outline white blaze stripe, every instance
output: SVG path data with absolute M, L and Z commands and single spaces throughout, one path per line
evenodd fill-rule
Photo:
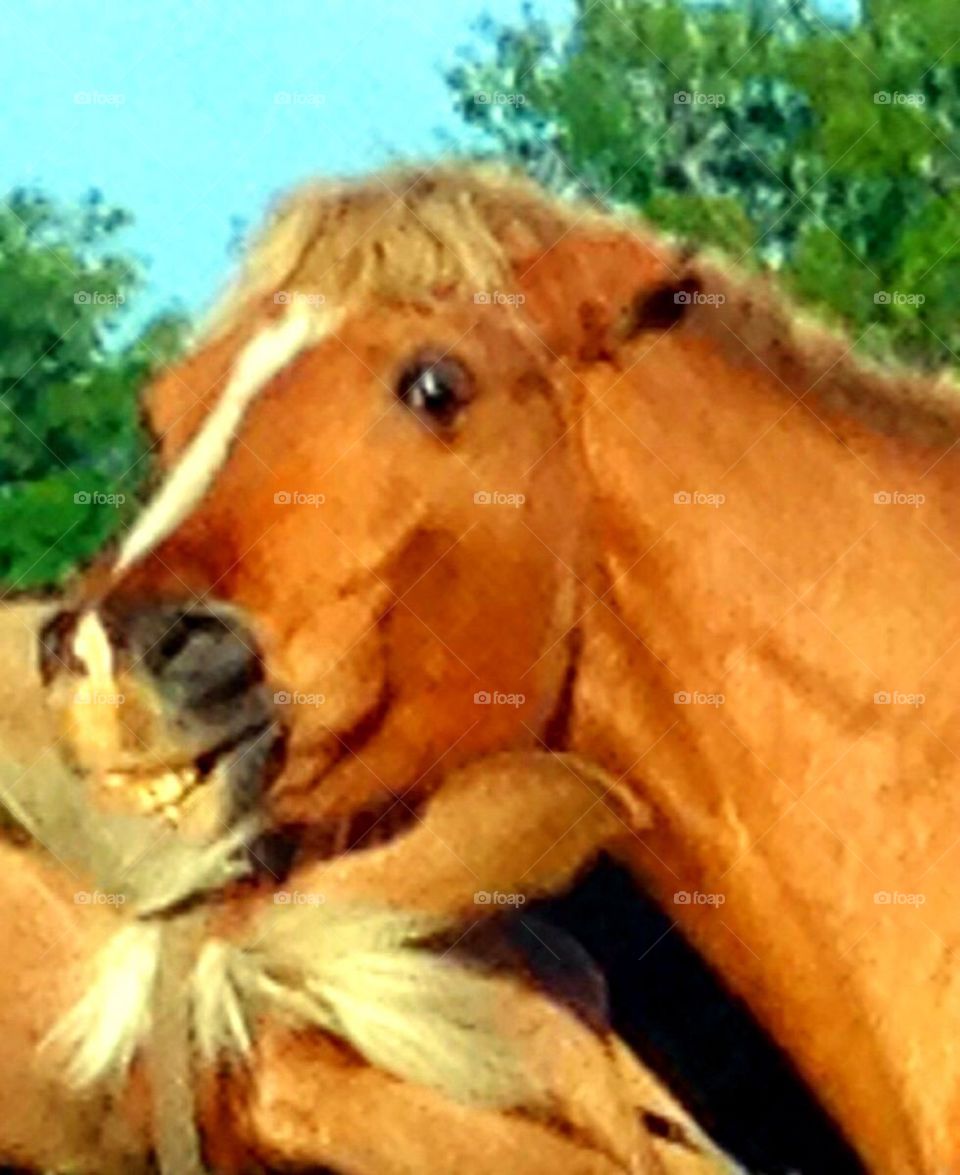
M 92 688 L 107 691 L 111 688 L 113 669 L 113 655 L 109 639 L 98 615 L 92 611 L 87 611 L 78 622 L 73 641 L 73 652 L 86 669 Z
M 201 501 L 227 458 L 234 438 L 247 408 L 260 390 L 310 342 L 319 340 L 333 328 L 337 317 L 328 311 L 324 314 L 305 309 L 292 311 L 278 323 L 264 328 L 242 351 L 235 364 L 228 384 L 213 410 L 125 539 L 114 568 L 116 574 L 121 573 L 169 535 Z

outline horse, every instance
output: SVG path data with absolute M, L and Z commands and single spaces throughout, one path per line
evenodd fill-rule
M 163 470 L 153 498 L 111 559 L 90 569 L 43 636 L 48 684 L 77 762 L 98 761 L 120 789 L 158 803 L 143 777 L 164 770 L 164 804 L 178 806 L 227 757 L 232 802 L 261 804 L 297 850 L 293 874 L 364 839 L 397 836 L 450 772 L 484 754 L 543 750 L 576 754 L 603 767 L 619 792 L 652 810 L 613 849 L 791 1058 L 872 1171 L 940 1172 L 960 1164 L 956 1117 L 960 1067 L 952 1040 L 960 999 L 951 956 L 960 939 L 957 892 L 958 537 L 951 508 L 958 486 L 958 402 L 952 381 L 862 359 L 846 338 L 810 321 L 767 281 L 657 236 L 627 214 L 556 200 L 529 182 L 489 167 L 440 165 L 301 187 L 276 210 L 191 350 L 147 390 L 146 413 Z M 64 685 L 93 665 L 128 698 L 125 720 L 89 738 Z M 474 830 L 482 840 L 512 837 L 493 804 Z

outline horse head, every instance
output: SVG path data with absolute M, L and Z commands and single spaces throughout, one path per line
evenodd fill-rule
M 445 771 L 481 752 L 539 745 L 562 706 L 595 533 L 588 516 L 576 441 L 583 366 L 605 357 L 640 324 L 666 326 L 683 306 L 666 293 L 677 274 L 667 253 L 639 234 L 625 236 L 596 214 L 552 204 L 532 187 L 481 170 L 389 175 L 360 185 L 305 188 L 276 213 L 212 321 L 185 360 L 164 372 L 146 394 L 146 412 L 163 474 L 155 497 L 118 552 L 86 577 L 75 608 L 55 619 L 44 637 L 51 686 L 67 713 L 75 755 L 95 759 L 116 789 L 146 787 L 145 801 L 174 807 L 229 755 L 233 806 L 249 804 L 269 780 L 271 809 L 279 822 L 318 825 L 378 816 L 403 798 L 403 812 Z M 88 696 L 76 703 L 76 642 L 86 634 L 101 651 L 103 700 L 116 696 L 115 722 L 92 723 Z

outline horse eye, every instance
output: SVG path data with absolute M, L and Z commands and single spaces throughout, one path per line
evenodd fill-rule
M 408 408 L 436 423 L 445 426 L 452 424 L 472 397 L 473 390 L 470 375 L 460 362 L 449 356 L 436 357 L 420 356 L 404 368 L 397 381 L 396 392 L 398 397 Z

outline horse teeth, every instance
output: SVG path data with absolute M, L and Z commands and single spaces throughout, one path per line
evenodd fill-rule
M 148 813 L 158 813 L 173 823 L 177 823 L 180 817 L 180 806 L 184 800 L 197 786 L 200 781 L 200 775 L 197 767 L 190 766 L 175 770 L 168 770 L 150 775 L 131 771 L 116 770 L 103 773 L 103 785 L 112 792 L 128 792 L 138 810 Z

